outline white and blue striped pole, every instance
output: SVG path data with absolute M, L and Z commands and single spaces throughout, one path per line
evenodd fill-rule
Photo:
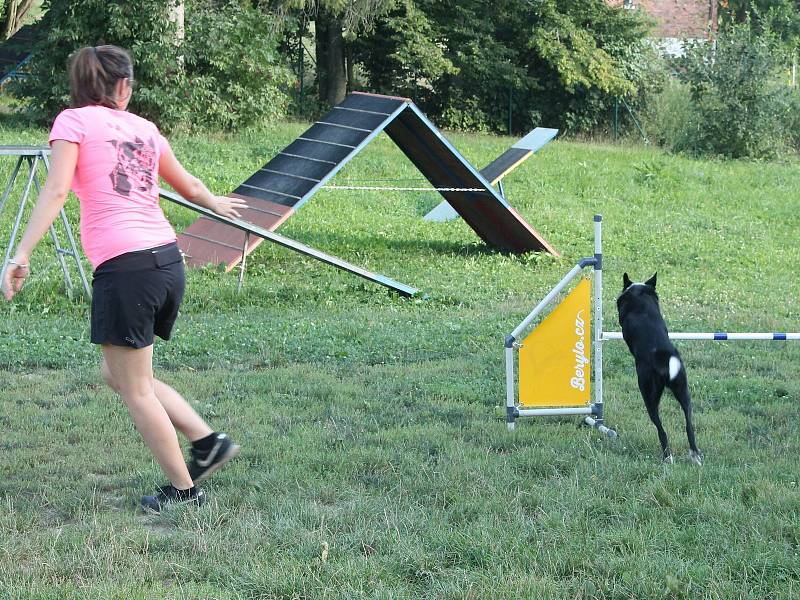
M 669 332 L 669 338 L 676 340 L 695 340 L 718 341 L 742 341 L 755 340 L 778 341 L 800 341 L 800 333 L 793 333 L 775 332 L 771 333 L 751 332 L 734 333 L 720 332 L 706 333 L 684 332 Z M 622 332 L 603 332 L 603 340 L 606 341 L 623 339 Z

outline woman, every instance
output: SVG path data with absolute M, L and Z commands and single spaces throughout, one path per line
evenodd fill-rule
M 153 377 L 152 363 L 154 335 L 169 339 L 184 291 L 183 260 L 176 243 L 176 236 L 158 204 L 158 175 L 184 197 L 227 217 L 239 217 L 238 209 L 247 207 L 241 200 L 212 195 L 202 182 L 186 171 L 154 124 L 126 111 L 134 86 L 132 62 L 126 51 L 109 45 L 79 49 L 71 58 L 69 67 L 72 107 L 58 114 L 49 137 L 52 155 L 48 177 L 1 285 L 9 302 L 30 274 L 29 256 L 62 208 L 71 186 L 81 202 L 81 243 L 94 269 L 90 340 L 102 349 L 101 373 L 106 383 L 122 397 L 138 429 L 170 482 L 151 496 L 144 496 L 140 503 L 145 510 L 158 513 L 165 505 L 179 503 L 203 504 L 206 495 L 195 485 L 235 456 L 240 448 L 222 433 L 215 433 L 175 390 Z M 192 443 L 190 464 L 184 462 L 176 433 L 177 427 Z

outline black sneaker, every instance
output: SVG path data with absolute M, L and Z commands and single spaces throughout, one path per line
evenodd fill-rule
M 195 483 L 204 480 L 224 465 L 238 454 L 240 450 L 240 446 L 234 443 L 223 433 L 218 433 L 213 446 L 207 451 L 200 451 L 194 448 L 190 448 L 191 459 L 187 466 L 190 476 Z
M 187 490 L 178 490 L 173 485 L 168 484 L 160 487 L 158 493 L 152 496 L 143 496 L 140 503 L 142 508 L 147 512 L 158 514 L 166 507 L 170 505 L 189 504 L 200 506 L 205 502 L 206 498 L 204 491 L 195 486 Z

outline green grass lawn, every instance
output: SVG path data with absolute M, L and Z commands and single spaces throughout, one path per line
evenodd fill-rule
M 604 214 L 605 328 L 617 330 L 614 300 L 625 271 L 640 281 L 657 270 L 663 313 L 674 331 L 800 331 L 800 181 L 797 163 L 708 162 L 670 156 L 655 149 L 555 141 L 514 172 L 504 182 L 510 201 L 564 256 L 505 255 L 489 251 L 465 223 L 426 224 L 421 217 L 440 200 L 435 194 L 322 191 L 281 228 L 281 233 L 423 290 L 427 298 L 408 299 L 266 242 L 251 256 L 243 293 L 236 295 L 236 276 L 213 269 L 190 272 L 186 304 L 173 341 L 157 344 L 157 373 L 184 393 L 210 422 L 242 443 L 242 455 L 206 485 L 213 500 L 201 510 L 176 510 L 155 518 L 136 511 L 138 497 L 163 479 L 119 400 L 102 385 L 97 370 L 98 352 L 88 341 L 88 306 L 79 298 L 68 300 L 49 241 L 36 250 L 31 284 L 12 304 L 0 306 L 0 598 L 752 598 L 800 598 L 800 427 L 800 349 L 797 344 L 677 342 L 688 368 L 703 468 L 688 462 L 682 413 L 669 396 L 661 412 L 678 461 L 662 465 L 658 440 L 637 391 L 631 358 L 622 344 L 606 344 L 606 420 L 621 436 L 607 440 L 571 419 L 523 420 L 512 434 L 494 413 L 504 402 L 503 339 L 580 257 L 592 254 L 592 215 Z M 172 140 L 178 156 L 217 192 L 228 192 L 305 129 L 305 124 L 285 124 L 236 136 L 178 136 Z M 334 182 L 417 178 L 419 173 L 383 135 L 340 173 Z M 447 134 L 471 162 L 482 167 L 514 142 L 509 138 Z M 2 144 L 42 143 L 44 131 L 0 129 Z M 195 220 L 190 211 L 167 205 L 167 214 L 179 230 Z M 5 248 L 13 218 L 10 204 L 0 215 L 0 248 Z M 0 162 L 2 183 L 13 165 Z M 77 225 L 77 201 L 67 207 Z

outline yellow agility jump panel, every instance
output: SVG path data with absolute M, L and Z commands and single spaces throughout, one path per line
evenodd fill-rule
M 519 353 L 519 402 L 522 407 L 571 407 L 589 404 L 591 397 L 590 391 L 591 309 L 591 287 L 589 279 L 583 279 L 572 291 L 523 341 Z

